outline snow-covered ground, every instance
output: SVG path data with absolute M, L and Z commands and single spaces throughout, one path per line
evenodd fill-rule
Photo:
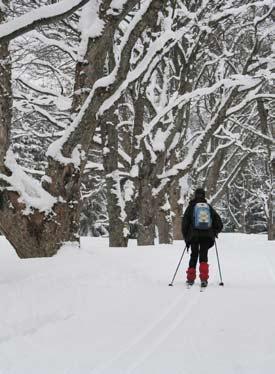
M 183 242 L 176 242 L 173 246 L 137 247 L 133 241 L 128 248 L 108 248 L 107 239 L 82 238 L 82 250 L 67 248 L 53 258 L 43 259 L 20 260 L 4 238 L 0 238 L 0 291 L 1 295 L 0 312 L 0 374 L 26 374 L 124 374 L 128 373 L 139 374 L 275 374 L 275 243 L 267 241 L 266 236 L 223 234 L 218 242 L 219 252 L 225 286 L 220 288 L 217 262 L 215 250 L 211 249 L 209 258 L 211 277 L 208 289 L 203 293 L 199 292 L 198 284 L 188 291 L 184 284 L 188 255 L 185 256 L 173 287 L 168 287 L 183 249 Z

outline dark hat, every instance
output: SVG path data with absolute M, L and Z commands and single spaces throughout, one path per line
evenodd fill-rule
M 195 198 L 205 198 L 205 192 L 203 188 L 197 188 L 195 191 L 194 196 L 195 194 Z

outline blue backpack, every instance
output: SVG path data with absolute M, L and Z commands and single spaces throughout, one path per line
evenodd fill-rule
M 210 209 L 209 205 L 206 203 L 196 203 L 195 207 L 194 208 L 194 228 L 196 229 L 203 230 L 207 230 L 211 228 L 212 226 L 212 221 Z

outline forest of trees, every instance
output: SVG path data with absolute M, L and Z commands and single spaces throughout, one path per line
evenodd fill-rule
M 109 236 L 109 246 L 127 246 L 128 238 L 136 238 L 138 245 L 153 245 L 157 237 L 161 244 L 181 239 L 181 215 L 196 187 L 205 187 L 208 199 L 222 215 L 227 232 L 268 233 L 269 240 L 275 240 L 275 8 L 274 0 L 1 0 L 0 5 L 0 184 L 1 191 L 0 229 L 21 258 L 54 255 L 64 242 L 79 242 L 80 235 Z

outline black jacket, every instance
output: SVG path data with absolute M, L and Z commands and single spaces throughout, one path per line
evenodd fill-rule
M 210 204 L 208 204 L 210 208 L 210 212 L 212 220 L 212 227 L 208 230 L 198 230 L 193 227 L 193 213 L 194 207 L 196 203 L 207 203 L 206 199 L 201 198 L 197 199 L 191 200 L 187 208 L 184 213 L 182 220 L 182 233 L 187 246 L 189 246 L 192 240 L 197 240 L 205 238 L 212 240 L 214 246 L 215 237 L 221 232 L 223 228 L 223 224 L 221 219 L 219 215 Z

